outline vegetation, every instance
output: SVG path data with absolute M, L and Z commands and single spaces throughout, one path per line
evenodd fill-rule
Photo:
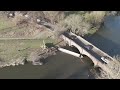
M 46 29 L 45 27 L 41 27 L 39 26 L 34 22 L 35 18 L 32 18 L 37 16 L 41 15 L 40 14 L 35 14 L 37 13 L 39 12 L 27 13 L 32 17 L 31 19 L 27 18 L 24 17 L 19 14 L 21 12 L 16 12 L 16 16 L 13 18 L 8 18 L 6 14 L 10 12 L 0 12 L 0 67 L 1 67 L 3 63 L 3 66 L 8 66 L 12 64 L 15 65 L 15 63 L 23 63 L 18 61 L 22 61 L 23 59 L 27 59 L 28 56 L 33 52 L 37 50 L 41 51 L 42 53 L 43 45 L 43 41 L 44 39 L 45 43 L 55 43 L 56 41 L 57 40 L 49 37 L 53 34 L 47 30 Z M 37 15 L 35 16 L 34 15 L 34 14 Z
M 78 34 L 76 35 L 81 35 L 92 34 L 96 32 L 100 27 L 102 24 L 104 19 L 108 12 L 106 11 L 72 11 L 74 12 L 70 11 L 68 12 L 64 12 L 64 13 L 66 17 L 57 24 L 59 27 L 59 28 L 63 27 L 61 28 L 66 28 L 71 30 L 72 32 Z
M 7 19 L 6 21 L 4 21 L 5 19 L 2 17 L 3 19 L 3 20 L 0 18 L 1 21 L 0 22 L 1 25 L 0 28 L 1 29 L 5 27 L 5 28 L 10 25 L 11 27 L 12 26 L 19 25 L 16 27 L 23 25 L 27 25 L 22 27 L 27 27 L 27 29 L 33 29 L 30 31 L 35 31 L 38 26 L 36 24 L 36 20 L 37 18 L 46 20 L 51 21 L 49 22 L 55 26 L 56 33 L 63 31 L 61 32 L 63 32 L 69 29 L 70 30 L 74 33 L 77 33 L 75 34 L 79 35 L 94 34 L 101 26 L 102 24 L 103 26 L 104 19 L 105 17 L 111 15 L 115 15 L 119 13 L 115 11 L 16 11 L 15 17 L 11 19 Z M 3 11 L 5 12 L 1 12 L 0 16 L 3 16 L 5 17 L 6 13 L 10 13 L 6 11 L 7 12 Z M 25 17 L 24 16 L 25 12 L 28 16 L 27 18 Z M 12 23 L 8 23 L 8 22 L 12 22 Z M 18 24 L 20 23 L 22 22 L 22 24 Z M 22 14 L 23 16 L 20 15 Z M 25 32 L 26 33 L 29 31 Z M 13 24 L 11 25 L 9 24 Z M 7 21 L 7 24 L 6 22 Z
M 97 68 L 92 70 L 92 73 L 94 73 L 96 79 L 120 79 L 120 56 L 118 55 L 116 56 L 114 56 L 115 61 L 113 61 L 107 64 L 107 66 L 109 70 L 107 71 L 100 69 L 102 68 L 97 69 Z
M 45 43 L 49 43 L 53 42 L 54 43 L 58 41 L 56 36 L 58 36 L 62 33 L 68 30 L 78 35 L 82 35 L 82 36 L 86 35 L 93 34 L 102 26 L 104 22 L 104 18 L 111 15 L 119 15 L 119 12 L 113 11 L 15 11 L 15 17 L 11 18 L 8 18 L 7 14 L 11 12 L 9 11 L 1 11 L 0 14 L 0 39 L 6 39 L 6 40 L 1 40 L 0 41 L 0 61 L 9 62 L 11 61 L 12 62 L 18 59 L 19 58 L 23 58 L 23 57 L 27 58 L 30 54 L 36 50 L 42 50 L 43 42 L 44 39 L 45 41 Z M 118 69 L 120 62 L 118 61 L 119 59 L 117 55 L 117 59 L 115 62 L 110 63 L 110 72 L 112 72 L 113 73 L 108 73 L 108 71 L 103 71 L 101 69 L 99 75 L 96 76 L 96 78 L 120 78 L 119 71 L 119 67 Z M 38 19 L 45 21 L 54 26 L 54 35 L 53 33 L 53 32 L 49 32 L 50 30 L 37 22 L 37 18 Z M 13 40 L 14 39 L 29 39 L 27 40 Z M 55 38 L 50 38 L 53 34 Z M 28 17 L 24 17 L 27 13 Z M 116 68 L 112 68 L 115 66 L 116 66 Z M 119 73 L 115 75 L 114 73 Z M 7 40 L 8 39 L 10 39 L 12 40 L 8 40 Z
M 27 55 L 33 51 L 38 49 L 42 49 L 43 44 L 43 40 L 42 39 L 40 40 L 0 40 L 0 57 L 1 59 L 6 61 L 9 60 L 16 59 L 20 57 L 27 57 Z M 48 39 L 47 40 L 46 38 L 45 43 L 53 43 L 51 42 L 55 43 L 55 41 Z
M 0 67 L 10 66 L 13 65 L 13 66 L 21 64 L 24 65 L 26 61 L 31 62 L 35 60 L 35 58 L 37 58 L 38 58 L 38 61 L 41 57 L 42 59 L 43 56 L 41 56 L 38 55 L 42 53 L 44 53 L 43 55 L 45 56 L 44 57 L 48 57 L 49 56 L 54 55 L 54 50 L 51 50 L 53 51 L 47 53 L 47 49 L 49 48 L 43 48 L 43 40 L 0 40 Z M 45 43 L 51 43 L 55 44 L 56 42 L 51 39 L 46 39 L 45 41 L 44 39 Z M 39 53 L 35 53 L 37 54 L 31 57 L 34 57 L 34 58 L 28 58 L 32 55 L 30 54 L 35 52 L 37 51 Z M 39 56 L 39 57 L 37 57 L 36 56 Z

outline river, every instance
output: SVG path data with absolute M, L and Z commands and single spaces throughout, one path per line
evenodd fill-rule
M 45 64 L 42 66 L 34 66 L 29 63 L 24 65 L 21 65 L 13 67 L 7 67 L 0 69 L 0 79 L 89 79 L 87 78 L 92 79 L 95 77 L 91 75 L 90 70 L 93 66 L 93 64 L 91 60 L 85 56 L 82 60 L 73 56 L 65 54 L 66 53 L 58 52 L 57 55 L 50 57 L 45 60 Z M 112 16 L 105 19 L 104 27 L 102 28 L 95 34 L 90 37 L 85 38 L 96 46 L 101 49 L 107 53 L 112 56 L 119 54 L 120 54 L 120 33 L 119 35 L 120 27 L 120 16 L 114 17 L 112 17 Z

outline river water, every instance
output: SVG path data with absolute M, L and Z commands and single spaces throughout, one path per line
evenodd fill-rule
M 95 78 L 91 75 L 90 70 L 93 66 L 93 64 L 91 60 L 87 57 L 84 57 L 82 60 L 73 56 L 65 54 L 66 53 L 58 52 L 57 55 L 50 57 L 45 60 L 45 65 L 41 66 L 34 66 L 29 63 L 22 66 L 22 65 L 17 66 L 13 67 L 7 67 L 0 69 L 0 79 L 86 79 Z M 120 18 L 119 16 L 115 17 L 112 17 L 112 16 L 105 19 L 104 27 L 97 32 L 97 33 L 90 37 L 85 38 L 96 46 L 101 49 L 107 53 L 112 56 L 119 54 L 120 54 Z

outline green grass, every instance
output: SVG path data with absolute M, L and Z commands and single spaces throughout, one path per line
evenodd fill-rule
M 9 61 L 13 59 L 16 59 L 20 57 L 27 57 L 32 51 L 33 50 L 41 49 L 41 46 L 43 46 L 43 40 L 0 40 L 0 58 L 5 61 Z M 46 38 L 45 43 L 52 43 L 50 42 L 55 43 L 55 41 L 51 39 L 47 39 Z
M 0 59 L 6 62 L 7 62 L 17 59 L 21 57 L 27 57 L 31 52 L 42 48 L 43 44 L 43 39 L 32 39 L 18 40 L 10 39 L 12 40 L 8 39 L 10 40 L 0 40 Z M 16 35 L 12 35 L 8 34 L 12 32 L 17 32 L 18 34 L 25 31 L 27 32 L 28 30 L 27 31 L 26 27 L 21 28 L 17 27 L 15 27 L 15 23 L 13 22 L 11 21 L 13 20 L 9 20 L 5 18 L 0 17 L 0 34 L 2 39 L 2 37 L 6 38 L 10 38 L 12 36 L 12 38 L 18 38 L 20 37 Z M 43 36 L 45 43 L 56 43 L 57 40 L 54 40 L 50 38 L 46 39 Z M 34 38 L 31 36 L 21 36 L 21 38 Z M 44 36 L 46 35 L 48 34 L 44 34 Z M 7 32 L 7 36 L 6 34 Z
M 6 38 L 11 36 L 12 35 L 6 36 L 6 32 L 8 34 L 12 32 L 10 31 L 15 32 L 21 32 L 26 30 L 26 27 L 20 28 L 17 26 L 16 26 L 14 22 L 13 23 L 11 19 L 7 19 L 0 17 L 0 36 L 2 37 L 6 37 Z
M 9 20 L 8 22 L 8 20 L 1 17 L 0 18 L 0 31 L 6 28 L 13 27 L 15 25 Z

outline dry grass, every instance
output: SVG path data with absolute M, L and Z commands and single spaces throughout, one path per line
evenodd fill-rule
M 120 56 L 118 55 L 114 57 L 116 60 L 109 63 L 107 66 L 109 70 L 110 71 L 104 71 L 100 69 L 100 72 L 99 73 L 93 72 L 97 74 L 94 76 L 98 79 L 120 79 Z
M 69 11 L 69 15 L 67 12 L 67 16 L 57 24 L 59 27 L 60 28 L 67 28 L 63 30 L 70 29 L 71 29 L 72 32 L 79 35 L 92 34 L 94 34 L 100 27 L 104 20 L 104 16 L 105 17 L 107 12 L 105 11 L 73 11 L 75 12 Z
M 67 12 L 63 11 L 37 11 L 31 12 L 33 11 L 29 11 L 28 14 L 30 17 L 28 19 L 24 17 L 19 15 L 19 13 L 16 13 L 16 15 L 14 19 L 12 19 L 11 23 L 14 23 L 12 24 L 17 25 L 19 21 L 20 22 L 25 20 L 29 22 L 28 27 L 30 28 L 27 28 L 32 30 L 30 31 L 32 32 L 34 31 L 38 33 L 40 32 L 37 32 L 35 22 L 33 22 L 32 17 L 33 19 L 39 16 L 45 17 L 51 20 L 51 21 L 53 25 L 55 21 L 59 21 L 57 22 L 59 23 L 55 24 L 57 28 L 56 29 L 58 32 L 62 30 L 60 29 L 64 29 L 61 31 L 68 30 L 66 29 L 70 28 L 72 32 L 78 34 L 78 35 L 93 34 L 99 27 L 103 21 L 106 14 L 106 11 L 73 11 L 75 12 L 69 11 L 69 15 L 68 15 L 64 14 Z M 8 27 L 5 25 L 10 25 L 5 23 L 0 26 L 4 28 L 3 26 Z M 25 33 L 29 32 L 27 29 L 26 32 Z M 66 15 L 66 17 L 64 16 Z
M 12 27 L 16 26 L 15 25 L 12 21 L 11 19 L 7 19 L 6 17 L 0 15 L 0 31 L 6 28 Z
M 0 16 L 0 38 L 27 38 L 25 39 L 30 38 L 38 38 L 36 39 L 41 38 L 46 38 L 52 34 L 47 30 L 45 29 L 47 28 L 41 27 L 35 23 L 33 21 L 31 24 L 31 20 L 29 20 L 22 16 L 18 13 L 14 18 L 10 18 L 10 19 L 3 17 L 5 16 Z M 48 32 L 48 34 L 44 34 L 47 32 Z M 39 34 L 41 35 L 38 35 Z
M 82 20 L 84 19 L 79 15 L 74 14 L 70 15 L 64 19 L 64 20 L 59 23 L 60 24 L 62 28 L 71 29 L 72 32 L 79 35 L 83 35 L 87 34 L 90 28 L 90 24 Z
M 27 20 L 22 16 L 18 15 L 14 18 L 8 19 L 8 18 L 1 16 L 0 17 L 0 38 L 7 38 L 5 39 L 10 38 L 8 39 L 13 38 L 17 38 L 21 39 L 20 38 L 24 39 L 31 38 L 31 40 L 0 40 L 0 60 L 4 61 L 6 63 L 11 63 L 21 58 L 28 57 L 28 56 L 32 51 L 39 50 L 42 48 L 43 44 L 43 37 L 45 41 L 45 43 L 51 43 L 56 41 L 50 38 L 46 39 L 50 34 L 51 33 L 47 33 L 47 30 L 44 34 L 40 32 L 42 31 L 40 30 L 46 29 L 41 27 L 39 27 L 36 24 L 29 22 L 27 28 L 25 24 L 23 25 L 17 25 L 19 21 L 20 22 L 24 20 Z M 33 39 L 37 39 L 36 38 L 40 40 L 35 40 Z M 40 34 L 40 35 L 37 34 L 41 33 Z M 38 37 L 35 37 L 36 36 Z

